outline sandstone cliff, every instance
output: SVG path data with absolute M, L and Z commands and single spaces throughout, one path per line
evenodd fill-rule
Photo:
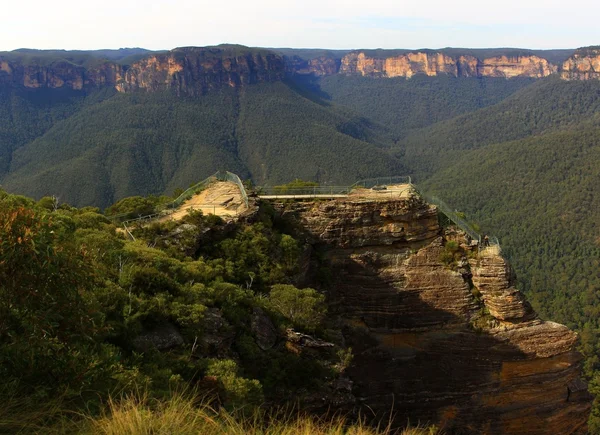
M 340 61 L 331 57 L 324 56 L 320 56 L 309 60 L 303 59 L 297 56 L 286 57 L 286 71 L 291 74 L 297 74 L 306 75 L 311 74 L 317 76 L 327 76 L 337 74 L 340 66 Z
M 538 78 L 545 77 L 556 72 L 557 68 L 545 59 L 534 55 L 526 56 L 499 56 L 483 59 L 468 55 L 453 57 L 440 52 L 412 52 L 396 56 L 381 58 L 368 56 L 363 52 L 353 52 L 347 55 L 341 60 L 340 73 L 350 75 L 359 75 L 373 77 L 404 77 L 409 78 L 417 74 L 424 74 L 428 76 L 436 76 L 442 74 L 458 77 L 502 77 L 506 78 L 519 77 L 529 77 Z
M 28 88 L 67 88 L 78 90 L 90 87 L 110 86 L 121 92 L 129 92 L 139 90 L 152 91 L 172 89 L 181 94 L 199 95 L 210 89 L 224 87 L 237 87 L 255 83 L 282 80 L 285 74 L 284 62 L 282 57 L 269 51 L 232 46 L 221 46 L 217 47 L 199 47 L 179 48 L 163 54 L 152 54 L 128 67 L 112 62 L 100 62 L 96 65 L 86 67 L 61 60 L 46 64 L 33 62 L 29 64 L 0 58 L 0 83 Z
M 569 80 L 579 80 L 600 79 L 600 48 L 596 47 L 590 47 L 592 48 L 580 49 L 562 64 L 561 72 L 560 75 L 562 79 Z
M 219 47 L 210 47 L 204 48 L 191 47 L 176 49 L 165 54 L 150 56 L 134 64 L 123 73 L 123 78 L 116 83 L 117 91 L 126 92 L 141 89 L 149 91 L 168 89 L 175 89 L 178 93 L 201 94 L 210 89 L 224 87 L 237 87 L 260 82 L 269 82 L 282 80 L 285 74 L 284 62 L 282 57 L 273 53 L 262 50 L 250 50 L 240 51 L 224 49 Z
M 419 74 L 430 76 L 448 75 L 454 77 L 492 77 L 509 78 L 518 77 L 541 78 L 557 73 L 564 80 L 579 80 L 600 79 L 600 48 L 593 47 L 580 49 L 559 67 L 542 57 L 533 54 L 501 55 L 481 59 L 465 53 L 425 50 L 386 55 L 385 51 L 374 55 L 367 51 L 353 51 L 340 58 L 329 55 L 321 55 L 311 59 L 294 56 L 283 56 L 272 51 L 239 46 L 224 45 L 213 47 L 191 47 L 177 48 L 165 53 L 153 53 L 130 65 L 123 65 L 110 61 L 97 60 L 86 66 L 73 63 L 66 59 L 55 60 L 47 63 L 11 55 L 10 59 L 0 56 L 0 84 L 36 89 L 42 88 L 83 90 L 94 87 L 114 87 L 118 92 L 172 90 L 179 94 L 200 95 L 209 90 L 224 87 L 238 87 L 261 82 L 271 82 L 281 80 L 288 74 L 327 76 L 338 74 L 371 77 L 399 77 L 410 78 Z
M 437 424 L 449 433 L 510 434 L 564 434 L 585 433 L 591 401 L 580 378 L 581 357 L 574 349 L 578 336 L 563 325 L 539 319 L 520 292 L 514 288 L 507 263 L 495 247 L 478 250 L 470 246 L 460 232 L 439 228 L 436 208 L 425 203 L 415 193 L 404 198 L 361 199 L 351 197 L 328 201 L 276 204 L 282 215 L 295 220 L 306 232 L 306 239 L 332 272 L 332 281 L 326 288 L 331 311 L 342 319 L 345 344 L 353 348 L 355 358 L 348 372 L 354 386 L 352 391 L 366 416 L 374 412 L 383 419 L 392 410 L 399 426 L 407 421 Z

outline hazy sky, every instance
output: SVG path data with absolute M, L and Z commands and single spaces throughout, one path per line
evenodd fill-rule
M 492 47 L 567 48 L 600 44 L 600 27 L 598 23 L 600 4 L 597 0 L 566 1 L 562 0 L 409 0 L 307 0 L 292 2 L 284 0 L 229 0 L 113 1 L 87 2 L 79 0 L 64 0 L 57 2 L 34 0 L 20 2 L 3 0 L 1 5 L 0 36 L 0 51 L 25 47 L 32 48 L 94 49 L 103 48 L 136 47 L 163 49 L 193 45 L 198 46 L 228 43 L 268 47 L 391 48 Z

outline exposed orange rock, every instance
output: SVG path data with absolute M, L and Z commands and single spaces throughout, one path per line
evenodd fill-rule
M 283 215 L 296 220 L 306 231 L 306 241 L 313 246 L 332 273 L 332 281 L 327 288 L 330 312 L 339 316 L 346 345 L 353 347 L 354 359 L 347 373 L 353 383 L 353 393 L 362 405 L 362 415 L 375 415 L 386 422 L 391 409 L 399 426 L 407 421 L 437 424 L 448 433 L 505 434 L 584 434 L 592 400 L 581 377 L 581 355 L 575 351 L 577 335 L 563 325 L 539 319 L 524 297 L 513 285 L 508 265 L 495 247 L 478 252 L 471 249 L 461 233 L 442 231 L 438 225 L 436 209 L 414 194 L 403 197 L 376 200 L 349 197 L 327 201 L 275 204 Z M 447 240 L 460 241 L 463 247 L 463 257 L 450 266 L 442 261 Z
M 30 88 L 68 88 L 80 90 L 86 87 L 111 86 L 122 92 L 138 90 L 154 91 L 168 89 L 173 89 L 178 93 L 199 95 L 210 89 L 225 86 L 236 87 L 259 82 L 282 80 L 286 72 L 282 56 L 262 50 L 249 50 L 214 47 L 197 48 L 197 47 L 174 49 L 164 54 L 151 55 L 127 67 L 108 61 L 88 69 L 82 66 L 63 61 L 55 62 L 49 65 L 24 65 L 16 61 L 12 62 L 0 58 L 0 82 Z
M 523 77 L 542 78 L 557 72 L 557 67 L 544 59 L 534 55 L 529 56 L 500 56 L 484 59 L 481 65 L 478 66 L 478 75 L 482 77 L 502 77 L 506 78 L 519 77 Z
M 562 79 L 567 80 L 579 80 L 600 79 L 600 49 L 582 49 L 584 50 L 579 50 L 563 63 L 560 74 Z
M 357 74 L 374 77 L 404 77 L 409 78 L 417 74 L 424 74 L 430 76 L 445 74 L 457 77 L 529 77 L 540 78 L 557 72 L 557 67 L 546 60 L 537 56 L 500 56 L 482 60 L 469 55 L 463 55 L 455 58 L 440 52 L 413 52 L 383 59 L 370 57 L 361 52 L 354 52 L 344 56 L 341 62 L 340 73 L 345 74 Z
M 150 91 L 173 89 L 178 93 L 184 93 L 194 95 L 200 95 L 210 89 L 224 86 L 237 87 L 260 82 L 282 80 L 285 73 L 283 58 L 275 54 L 250 52 L 242 54 L 231 55 L 217 47 L 200 48 L 194 47 L 173 50 L 164 54 L 152 55 L 132 65 L 123 75 L 122 79 L 116 83 L 116 89 L 120 92 L 127 92 L 140 89 Z

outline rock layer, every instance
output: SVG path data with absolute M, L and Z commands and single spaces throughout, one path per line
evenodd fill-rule
M 600 48 L 589 48 L 587 49 L 580 49 L 562 64 L 560 75 L 563 80 L 581 80 L 600 79 Z
M 34 62 L 28 65 L 0 58 L 0 83 L 28 88 L 69 88 L 75 90 L 81 90 L 88 87 L 110 86 L 121 92 L 130 92 L 139 90 L 154 91 L 173 89 L 179 94 L 200 95 L 211 89 L 217 89 L 223 87 L 238 87 L 256 83 L 282 80 L 286 74 L 283 57 L 268 51 L 234 47 L 190 47 L 176 49 L 163 54 L 152 54 L 129 66 L 124 66 L 109 61 L 88 68 L 65 61 L 57 61 L 47 65 L 41 65 Z
M 332 272 L 332 281 L 327 289 L 330 311 L 341 318 L 345 343 L 353 348 L 354 360 L 347 372 L 353 384 L 353 393 L 364 406 L 363 416 L 375 412 L 378 418 L 386 419 L 391 409 L 399 426 L 407 421 L 438 424 L 448 433 L 509 434 L 562 434 L 585 433 L 591 401 L 580 378 L 581 357 L 574 349 L 578 336 L 563 325 L 540 320 L 518 290 L 513 287 L 507 263 L 493 247 L 477 252 L 463 243 L 463 258 L 454 263 L 443 262 L 447 239 L 437 224 L 436 209 L 414 196 L 403 199 L 371 201 L 354 198 L 277 205 L 283 215 L 294 219 L 306 232 L 306 239 Z
M 87 66 L 75 64 L 66 59 L 57 60 L 45 65 L 37 58 L 0 57 L 0 85 L 20 86 L 33 89 L 41 88 L 82 90 L 93 87 L 114 87 L 118 92 L 174 90 L 177 94 L 200 95 L 210 90 L 225 87 L 242 87 L 250 84 L 283 80 L 286 74 L 325 76 L 338 74 L 371 77 L 399 77 L 410 78 L 420 74 L 428 76 L 448 75 L 454 77 L 492 77 L 509 78 L 518 77 L 541 78 L 557 73 L 564 80 L 581 80 L 600 79 L 600 48 L 594 47 L 580 49 L 558 67 L 544 58 L 533 54 L 502 55 L 481 59 L 467 53 L 450 55 L 443 51 L 422 50 L 395 55 L 372 55 L 364 51 L 353 51 L 340 58 L 324 55 L 309 59 L 293 56 L 286 57 L 269 50 L 225 45 L 213 47 L 185 47 L 158 54 L 153 53 L 130 65 L 123 65 L 109 61 L 97 61 Z
M 519 77 L 526 77 L 541 78 L 557 72 L 557 67 L 546 60 L 535 55 L 525 56 L 499 56 L 483 59 L 468 55 L 453 57 L 440 52 L 412 52 L 401 55 L 384 58 L 371 57 L 362 52 L 352 52 L 342 58 L 339 73 L 349 75 L 359 75 L 373 77 L 402 77 L 409 78 L 417 74 L 424 74 L 428 76 L 436 76 L 442 74 L 457 77 L 502 77 L 506 78 Z
M 261 82 L 270 82 L 282 80 L 285 74 L 283 58 L 273 53 L 258 52 L 236 53 L 230 53 L 219 48 L 203 48 L 191 47 L 174 50 L 165 54 L 150 56 L 134 64 L 124 73 L 123 78 L 116 85 L 116 89 L 121 92 L 128 92 L 141 89 L 151 91 L 174 89 L 179 93 L 183 93 L 195 95 L 202 94 L 208 90 L 223 87 L 238 87 Z

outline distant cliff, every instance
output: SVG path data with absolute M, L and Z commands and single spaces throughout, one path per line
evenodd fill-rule
M 237 87 L 255 83 L 282 80 L 285 75 L 285 67 L 283 57 L 267 50 L 235 46 L 220 46 L 218 47 L 192 47 L 175 49 L 166 53 L 152 54 L 128 66 L 108 61 L 99 62 L 95 65 L 86 67 L 62 60 L 45 64 L 37 62 L 26 63 L 19 60 L 10 60 L 0 57 L 0 84 L 22 86 L 26 88 L 68 88 L 76 90 L 92 87 L 111 86 L 120 92 L 129 92 L 137 90 L 155 91 L 159 90 L 172 89 L 179 93 L 197 95 L 219 87 Z
M 341 61 L 340 74 L 357 75 L 376 77 L 404 77 L 409 78 L 417 74 L 424 74 L 428 76 L 436 76 L 442 74 L 450 75 L 456 77 L 502 77 L 506 78 L 519 77 L 528 77 L 539 78 L 547 76 L 557 71 L 557 67 L 553 65 L 547 60 L 534 55 L 528 56 L 497 56 L 481 60 L 471 55 L 463 55 L 456 57 L 439 52 L 412 52 L 396 56 L 382 58 L 369 56 L 363 52 L 354 52 L 345 56 Z
M 67 56 L 48 62 L 40 62 L 38 57 L 33 59 L 12 52 L 10 58 L 0 54 L 0 84 L 36 89 L 43 88 L 66 88 L 77 90 L 95 87 L 112 86 L 119 92 L 152 91 L 171 89 L 179 94 L 200 95 L 209 90 L 224 87 L 239 87 L 257 83 L 283 80 L 286 75 L 302 75 L 329 76 L 337 74 L 362 76 L 375 78 L 412 77 L 419 74 L 430 76 L 448 75 L 455 77 L 489 77 L 510 78 L 517 77 L 540 78 L 555 74 L 566 80 L 600 79 L 600 47 L 581 48 L 559 65 L 537 54 L 497 49 L 489 51 L 494 56 L 476 57 L 473 50 L 431 51 L 359 50 L 337 55 L 312 54 L 316 57 L 295 55 L 289 48 L 286 55 L 269 50 L 230 45 L 212 47 L 184 47 L 161 53 L 150 53 L 129 65 L 121 64 L 112 60 L 100 59 L 85 65 L 71 62 Z
M 391 410 L 400 426 L 408 420 L 433 423 L 449 433 L 503 434 L 584 434 L 592 400 L 581 377 L 581 355 L 574 350 L 578 336 L 563 325 L 539 319 L 521 293 L 514 287 L 510 269 L 495 246 L 478 251 L 468 244 L 463 234 L 452 229 L 442 230 L 438 224 L 437 209 L 414 195 L 399 200 L 381 195 L 381 199 L 347 198 L 328 201 L 280 204 L 276 207 L 306 230 L 306 240 L 328 265 L 332 277 L 327 289 L 331 312 L 340 315 L 345 343 L 353 349 L 354 359 L 348 371 L 355 395 L 364 415 L 375 413 L 387 422 L 386 416 Z
M 579 80 L 600 79 L 600 47 L 590 47 L 577 50 L 575 54 L 565 61 L 562 65 L 560 75 L 564 80 Z
M 266 50 L 243 48 L 225 49 L 217 47 L 207 48 L 190 47 L 176 49 L 165 54 L 152 55 L 135 63 L 123 73 L 122 77 L 116 84 L 117 91 L 126 92 L 141 89 L 152 91 L 167 89 L 175 89 L 178 93 L 201 94 L 210 89 L 222 87 L 238 87 L 261 82 L 271 82 L 281 80 L 285 77 L 285 68 L 283 58 Z

